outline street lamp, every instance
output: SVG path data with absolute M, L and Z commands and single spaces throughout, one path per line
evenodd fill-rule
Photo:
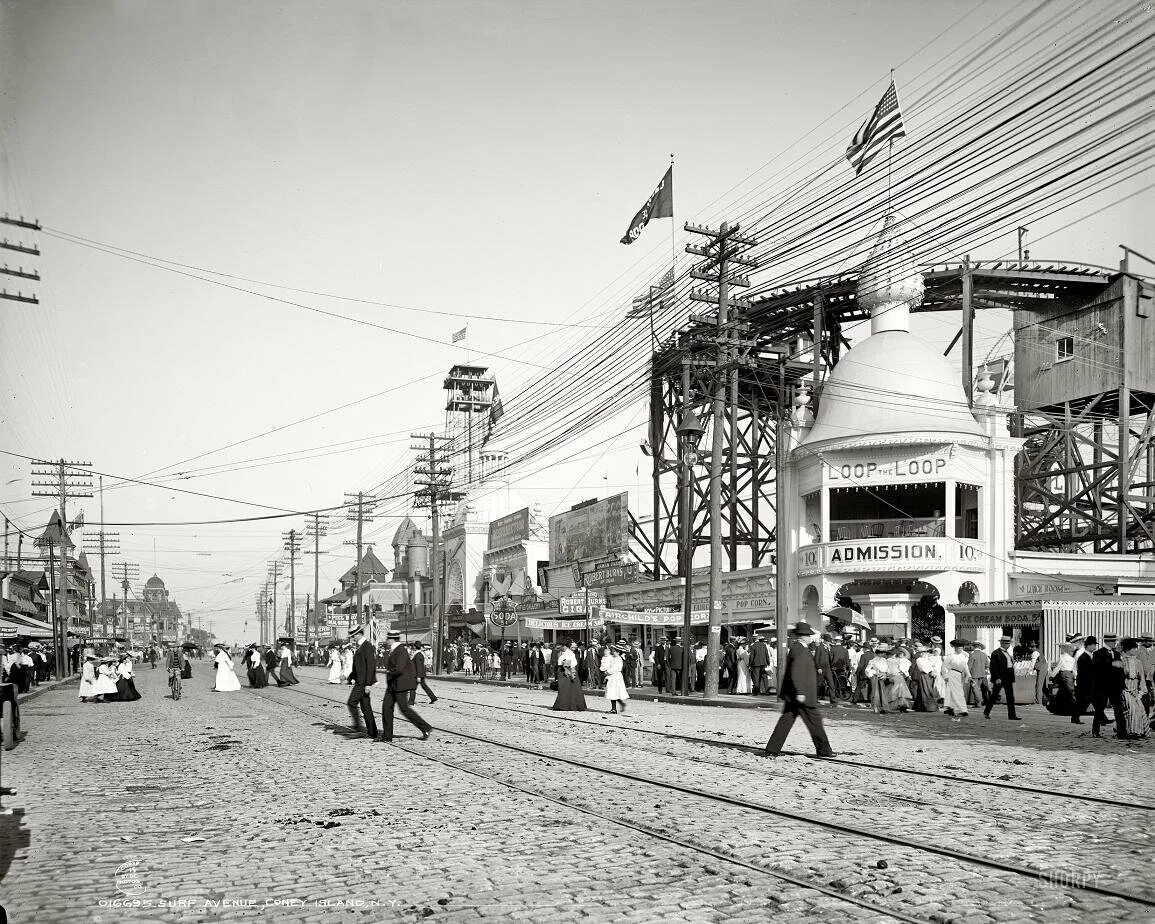
M 689 641 L 691 636 L 692 586 L 692 569 L 693 545 L 691 536 L 692 524 L 692 469 L 700 458 L 695 445 L 705 431 L 692 409 L 687 407 L 684 411 L 677 430 L 681 446 L 681 476 L 682 480 L 680 548 L 685 589 L 683 613 L 683 650 L 682 695 L 689 695 L 692 657 Z

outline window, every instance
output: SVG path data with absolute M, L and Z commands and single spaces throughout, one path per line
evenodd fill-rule
M 1074 355 L 1073 341 L 1073 337 L 1068 336 L 1056 338 L 1056 362 L 1072 359 Z

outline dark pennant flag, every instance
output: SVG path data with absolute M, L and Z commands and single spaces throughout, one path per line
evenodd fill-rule
M 846 152 L 846 158 L 855 169 L 857 177 L 873 159 L 896 138 L 905 137 L 905 132 L 902 120 L 896 89 L 892 80 L 886 92 L 875 108 L 872 114 L 863 124 L 855 134 Z
M 635 241 L 652 218 L 673 217 L 672 191 L 672 173 L 673 165 L 671 164 L 662 180 L 644 205 L 633 218 L 626 233 L 621 239 L 621 243 L 629 245 Z

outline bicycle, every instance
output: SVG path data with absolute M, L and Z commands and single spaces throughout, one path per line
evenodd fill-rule
M 182 683 L 179 669 L 169 669 L 169 683 L 174 701 L 178 701 L 181 697 Z

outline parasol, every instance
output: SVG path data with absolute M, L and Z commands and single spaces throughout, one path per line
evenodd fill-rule
M 866 629 L 870 629 L 870 624 L 862 614 L 848 607 L 838 606 L 823 614 L 829 619 L 842 624 L 848 624 L 858 626 Z

